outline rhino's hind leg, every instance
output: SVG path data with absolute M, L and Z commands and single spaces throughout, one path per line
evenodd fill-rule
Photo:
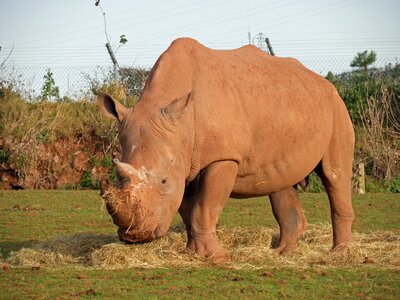
M 347 244 L 352 241 L 352 225 L 354 218 L 354 214 L 352 206 L 351 193 L 352 164 L 353 160 L 354 144 L 354 132 L 343 102 L 340 100 L 337 110 L 338 117 L 335 119 L 334 130 L 327 152 L 322 159 L 316 170 L 318 175 L 320 176 L 326 189 L 330 203 L 333 232 L 333 248 Z
M 305 217 L 299 200 L 297 190 L 293 187 L 287 188 L 289 189 L 274 193 L 269 196 L 272 208 L 273 214 L 279 225 L 280 231 L 279 244 L 275 251 L 279 254 L 295 250 L 298 239 L 300 238 L 307 226 L 307 221 Z
M 317 169 L 317 173 L 321 178 L 327 192 L 330 204 L 333 234 L 333 248 L 350 243 L 352 240 L 352 225 L 354 218 L 354 212 L 352 207 L 351 194 L 351 183 L 352 173 L 351 166 L 352 166 L 350 157 L 345 164 L 343 158 L 343 163 L 338 163 L 335 158 L 329 155 L 323 159 L 320 165 Z
M 220 161 L 212 164 L 207 167 L 202 174 L 199 183 L 199 191 L 190 197 L 193 205 L 190 217 L 190 233 L 188 233 L 188 248 L 201 256 L 209 258 L 216 262 L 230 261 L 230 257 L 228 253 L 222 246 L 218 240 L 216 234 L 216 226 L 218 222 L 220 214 L 228 199 L 233 187 L 237 173 L 237 164 L 232 161 Z M 190 203 L 186 206 L 182 206 L 180 210 L 182 212 L 186 209 L 190 209 Z

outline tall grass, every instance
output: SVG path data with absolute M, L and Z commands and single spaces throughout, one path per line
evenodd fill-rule
M 8 165 L 5 169 L 10 169 L 17 178 L 20 186 L 35 187 L 41 187 L 44 180 L 57 180 L 61 172 L 74 163 L 71 154 L 69 161 L 59 162 L 60 158 L 68 155 L 62 153 L 62 148 L 71 145 L 83 145 L 79 150 L 85 153 L 85 157 L 98 156 L 110 156 L 117 148 L 117 123 L 102 117 L 99 113 L 95 102 L 84 99 L 73 101 L 54 102 L 46 101 L 38 101 L 28 102 L 23 99 L 21 95 L 10 86 L 2 89 L 0 100 L 0 148 L 2 156 Z M 38 182 L 32 183 L 27 181 L 29 177 Z M 59 168 L 61 163 L 63 167 Z M 50 187 L 54 187 L 51 183 Z

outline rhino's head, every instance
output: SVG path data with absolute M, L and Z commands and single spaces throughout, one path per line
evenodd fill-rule
M 185 186 L 185 180 L 190 170 L 186 155 L 190 150 L 192 139 L 188 133 L 191 129 L 190 122 L 186 122 L 191 115 L 187 112 L 190 94 L 176 100 L 162 109 L 156 109 L 152 112 L 145 111 L 139 107 L 127 108 L 105 93 L 101 93 L 98 97 L 99 110 L 106 116 L 116 118 L 119 122 L 119 138 L 122 149 L 122 159 L 114 161 L 117 170 L 118 178 L 117 186 L 105 188 L 103 194 L 107 208 L 117 226 L 120 239 L 129 242 L 145 242 L 164 236 L 167 232 L 172 219 L 181 204 Z

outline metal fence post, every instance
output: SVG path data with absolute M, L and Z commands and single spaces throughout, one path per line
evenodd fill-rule
M 118 64 L 116 58 L 112 49 L 109 43 L 106 43 L 105 45 L 112 61 L 113 63 L 114 73 L 114 77 L 117 82 L 118 77 L 117 70 L 118 68 Z

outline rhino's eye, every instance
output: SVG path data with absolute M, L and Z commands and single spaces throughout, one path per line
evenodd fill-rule
M 161 184 L 165 185 L 167 182 L 167 178 L 163 178 L 161 181 Z

